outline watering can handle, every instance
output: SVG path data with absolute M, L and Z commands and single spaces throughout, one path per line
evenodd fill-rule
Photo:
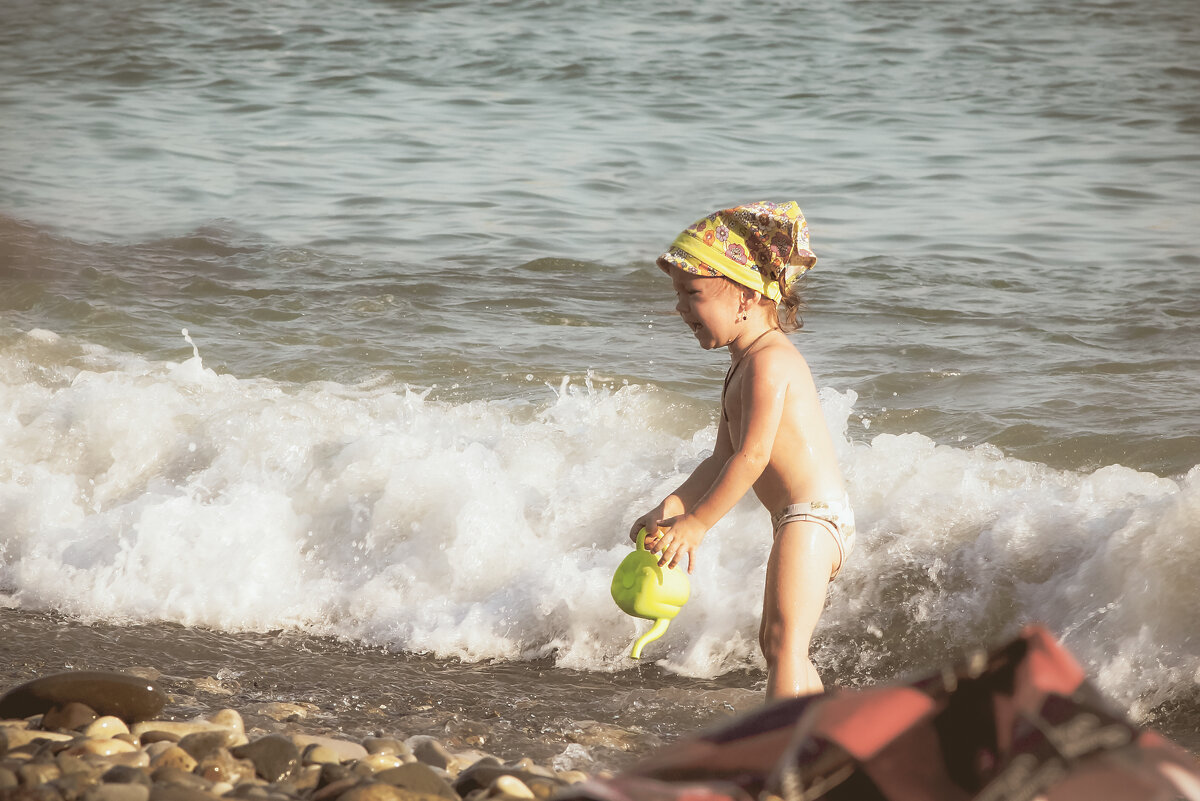
M 637 540 L 636 546 L 637 550 L 645 550 L 644 541 L 648 534 L 647 529 L 643 526 L 640 530 L 638 535 Z

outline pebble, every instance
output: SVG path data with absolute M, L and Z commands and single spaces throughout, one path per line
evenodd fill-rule
M 150 784 L 118 783 L 106 783 L 97 785 L 88 789 L 83 796 L 82 801 L 148 801 L 151 790 Z
M 164 708 L 167 699 L 165 693 L 148 680 L 127 674 L 101 671 L 72 671 L 41 677 L 9 690 L 0 697 L 0 718 L 24 718 L 50 711 L 53 707 L 74 702 L 85 704 L 99 715 L 112 715 L 127 721 L 150 719 Z
M 236 757 L 250 760 L 255 767 L 257 774 L 268 782 L 275 783 L 290 776 L 300 765 L 300 753 L 295 743 L 281 735 L 269 735 L 235 748 L 232 753 Z
M 458 795 L 447 781 L 431 767 L 419 762 L 414 762 L 380 772 L 375 776 L 375 780 L 420 793 L 451 799 L 458 799 Z
M 189 773 L 197 767 L 197 760 L 177 745 L 171 743 L 165 748 L 161 749 L 158 754 L 151 758 L 150 767 L 154 772 L 164 769 L 176 769 Z
M 103 782 L 113 784 L 141 784 L 147 787 L 151 786 L 151 780 L 145 771 L 130 766 L 116 765 L 104 772 L 101 778 Z
M 389 754 L 401 757 L 411 757 L 413 753 L 411 748 L 399 739 L 378 737 L 368 737 L 362 741 L 363 747 L 371 754 Z
M 118 734 L 129 734 L 129 728 L 120 718 L 113 716 L 103 716 L 94 720 L 83 729 L 84 736 L 97 739 L 106 738 L 111 738 Z
M 231 746 L 237 740 L 237 735 L 233 730 L 220 728 L 190 733 L 184 736 L 178 741 L 178 747 L 198 761 L 202 760 L 217 750 Z
M 410 796 L 398 788 L 384 783 L 365 783 L 352 788 L 338 797 L 339 801 L 412 801 Z
M 86 704 L 74 701 L 54 706 L 44 714 L 40 725 L 42 729 L 53 730 L 70 731 L 82 728 L 99 718 L 96 711 Z
M 74 735 L 65 733 L 4 727 L 0 731 L 0 755 L 18 748 L 28 745 L 37 741 L 49 741 L 66 742 L 74 739 Z
M 516 777 L 511 775 L 501 775 L 496 778 L 489 788 L 488 795 L 502 795 L 514 798 L 529 799 L 535 799 L 534 794 L 526 784 Z
M 358 764 L 365 766 L 373 773 L 393 768 L 399 767 L 405 763 L 401 758 L 392 754 L 380 753 L 375 753 L 358 760 Z
M 368 754 L 365 748 L 360 744 L 349 740 L 320 736 L 299 734 L 292 737 L 294 744 L 299 748 L 304 748 L 312 744 L 323 745 L 338 756 L 342 762 L 365 758 Z
M 445 747 L 433 737 L 425 736 L 416 736 L 406 741 L 415 757 L 422 763 L 444 769 L 448 767 L 453 757 Z
M 341 757 L 330 748 L 326 746 L 316 743 L 312 743 L 304 748 L 302 758 L 303 763 L 308 764 L 341 764 Z
M 132 753 L 138 751 L 137 747 L 123 740 L 111 739 L 88 739 L 67 749 L 66 753 L 75 756 L 80 756 L 88 754 L 100 756 L 109 756 L 121 753 Z
M 547 801 L 556 790 L 588 777 L 579 771 L 556 772 L 527 758 L 506 762 L 477 750 L 451 751 L 438 738 L 390 736 L 381 731 L 360 741 L 297 729 L 301 715 L 294 711 L 272 724 L 263 704 L 253 713 L 250 738 L 240 712 L 226 708 L 206 717 L 178 721 L 151 702 L 131 712 L 131 686 L 156 691 L 145 678 L 82 671 L 36 679 L 3 694 L 5 716 L 39 707 L 22 717 L 0 717 L 0 801 L 258 801 L 464 801 Z M 451 733 L 452 742 L 471 743 L 457 730 Z M 98 688 L 111 688 L 117 699 L 106 699 Z M 275 702 L 274 712 L 288 712 L 286 703 Z
M 195 773 L 214 783 L 228 782 L 232 785 L 255 779 L 255 768 L 252 762 L 235 758 L 227 749 L 220 748 L 204 757 L 195 769 Z

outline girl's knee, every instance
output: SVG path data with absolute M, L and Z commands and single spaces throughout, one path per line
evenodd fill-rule
M 769 667 L 775 665 L 782 656 L 795 655 L 807 655 L 810 646 L 811 632 L 807 632 L 801 627 L 790 625 L 782 618 L 764 619 L 759 630 L 759 646 Z

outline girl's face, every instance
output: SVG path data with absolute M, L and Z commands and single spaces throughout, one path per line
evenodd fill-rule
M 710 349 L 723 347 L 731 341 L 736 333 L 736 323 L 741 297 L 728 280 L 720 277 L 699 276 L 674 267 L 670 271 L 677 298 L 676 310 L 691 329 L 703 349 Z

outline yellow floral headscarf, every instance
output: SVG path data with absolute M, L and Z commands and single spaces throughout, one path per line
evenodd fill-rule
M 807 223 L 797 203 L 791 201 L 781 204 L 762 201 L 717 211 L 698 221 L 683 231 L 657 260 L 658 266 L 666 272 L 673 266 L 694 274 L 712 276 L 724 276 L 779 302 L 784 289 L 815 265 L 818 259 L 809 248 Z

